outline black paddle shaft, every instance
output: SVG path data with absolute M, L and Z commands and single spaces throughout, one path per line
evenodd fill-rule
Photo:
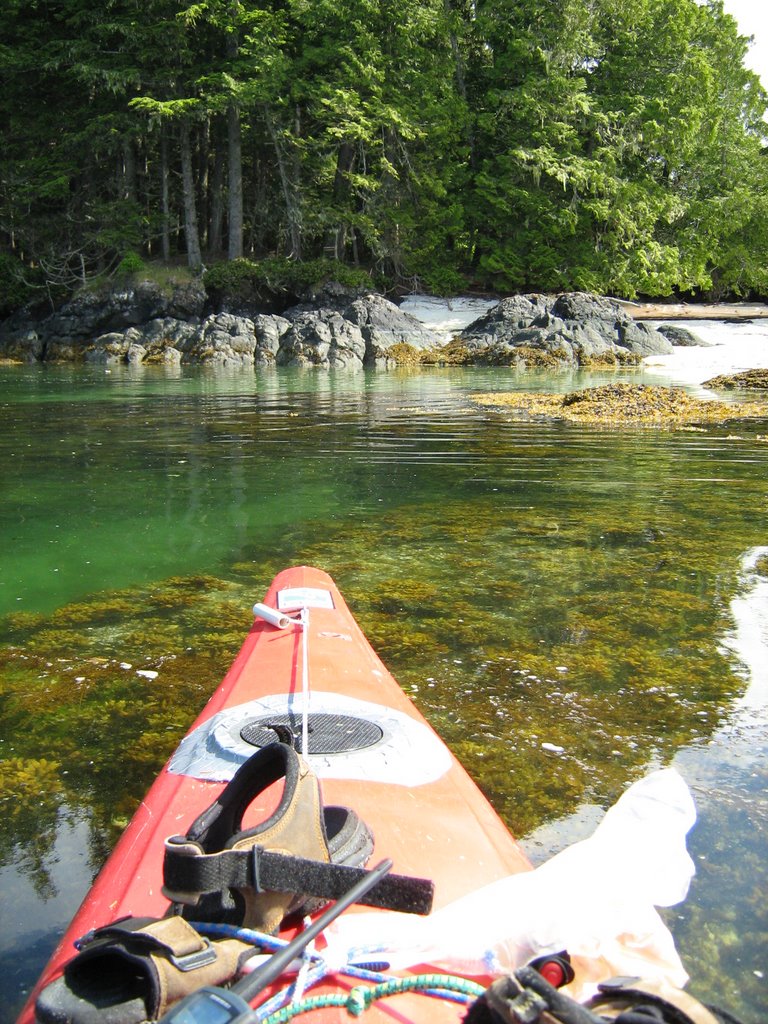
M 261 966 L 228 989 L 212 986 L 203 986 L 174 1005 L 161 1019 L 159 1024 L 246 1024 L 254 1018 L 250 1001 L 280 976 L 292 961 L 334 920 L 346 909 L 361 898 L 389 872 L 393 862 L 387 858 L 380 863 L 330 906 L 311 925 L 273 955 Z
M 385 859 L 370 871 L 347 892 L 326 909 L 323 914 L 285 946 L 276 952 L 262 965 L 233 985 L 231 990 L 249 1002 L 280 976 L 292 961 L 303 952 L 306 947 L 345 910 L 364 896 L 370 890 L 391 870 L 393 863 L 391 859 Z

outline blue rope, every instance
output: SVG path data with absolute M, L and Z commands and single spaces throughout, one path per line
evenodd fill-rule
M 275 936 L 238 926 L 205 922 L 193 922 L 189 922 L 193 928 L 202 934 L 232 938 L 236 938 L 256 946 L 261 946 L 269 950 L 275 951 L 285 946 L 288 942 Z
M 255 1010 L 256 1019 L 264 1024 L 281 1024 L 311 1009 L 326 1006 L 346 1007 L 351 1016 L 359 1016 L 376 1000 L 404 992 L 413 991 L 432 997 L 465 1004 L 475 1000 L 484 990 L 480 985 L 462 978 L 448 975 L 420 975 L 401 978 L 348 963 L 334 972 L 371 983 L 371 987 L 357 986 L 347 994 L 332 994 L 310 997 L 291 1003 L 296 987 L 295 982 L 276 994 Z M 211 936 L 231 937 L 271 951 L 278 950 L 287 945 L 287 941 L 258 931 L 230 925 L 191 921 L 193 927 L 201 933 Z M 304 990 L 318 984 L 330 973 L 328 967 L 319 954 L 312 954 L 307 958 L 313 964 L 305 979 Z M 369 951 L 360 949 L 361 956 Z

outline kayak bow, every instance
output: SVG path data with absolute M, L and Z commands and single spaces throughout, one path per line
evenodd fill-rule
M 374 860 L 390 859 L 399 878 L 432 881 L 436 909 L 501 878 L 531 868 L 524 854 L 467 773 L 406 696 L 370 646 L 330 576 L 314 567 L 296 567 L 280 572 L 255 610 L 256 619 L 233 665 L 152 786 L 76 914 L 22 1012 L 18 1024 L 33 1024 L 37 995 L 61 976 L 83 936 L 125 917 L 163 919 L 172 903 L 163 890 L 164 860 L 185 850 L 192 862 L 222 823 L 211 824 L 210 808 L 230 789 L 239 770 L 256 756 L 275 785 L 285 771 L 285 793 L 295 768 L 296 801 L 312 801 L 314 790 L 303 776 L 305 761 L 319 781 L 329 851 L 325 875 L 359 870 L 349 865 L 372 852 Z M 367 1019 L 458 1021 L 465 1009 L 450 1002 L 426 1001 L 421 996 L 407 994 L 375 1003 Z M 273 823 L 288 798 L 271 785 L 253 792 L 247 815 Z M 227 812 L 240 836 L 255 828 L 260 842 L 267 826 L 243 820 L 243 806 Z M 354 982 L 332 973 L 312 993 L 348 993 Z M 343 1006 L 312 1010 L 311 1019 L 326 1022 L 349 1019 Z M 274 913 L 287 915 L 279 935 L 288 940 L 296 931 L 287 897 Z M 278 874 L 285 866 L 284 850 L 262 861 Z M 303 757 L 283 752 L 284 767 L 271 765 L 276 751 L 294 747 Z M 253 837 L 225 851 L 233 855 L 253 847 Z M 122 1024 L 117 1018 L 96 1013 L 93 1019 Z

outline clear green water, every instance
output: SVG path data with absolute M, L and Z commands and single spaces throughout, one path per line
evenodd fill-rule
M 692 978 L 691 990 L 757 1022 L 768 1004 L 763 959 L 768 922 L 765 893 L 767 696 L 741 708 L 746 670 L 724 645 L 735 626 L 730 602 L 764 578 L 741 573 L 742 555 L 767 541 L 768 423 L 751 422 L 697 432 L 611 429 L 537 422 L 517 423 L 471 405 L 473 390 L 571 388 L 605 379 L 462 370 L 346 375 L 288 372 L 258 374 L 1 367 L 0 372 L 0 738 L 0 905 L 17 926 L 0 931 L 0 1020 L 10 1022 L 98 865 L 156 772 L 230 662 L 250 624 L 249 609 L 281 567 L 303 561 L 331 571 L 373 644 L 538 861 L 585 831 L 628 783 L 658 765 L 676 763 L 693 789 L 701 816 L 689 842 L 699 870 L 686 904 L 665 913 Z M 153 681 L 135 674 L 139 667 L 159 673 Z

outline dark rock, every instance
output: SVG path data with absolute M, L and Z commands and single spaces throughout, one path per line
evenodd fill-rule
M 552 300 L 543 295 L 532 294 L 513 296 L 502 300 L 462 331 L 460 336 L 463 342 L 472 349 L 483 348 L 492 345 L 513 345 L 515 338 L 520 331 L 532 326 L 542 327 L 548 323 Z
M 219 314 L 207 318 L 199 325 L 172 318 L 156 318 L 142 327 L 131 327 L 121 332 L 106 332 L 84 348 L 87 362 L 108 363 L 128 362 L 133 364 L 152 363 L 176 365 L 183 361 L 198 363 L 212 362 L 223 365 L 253 365 L 257 343 L 253 323 L 245 318 L 239 318 L 226 314 Z
M 0 358 L 17 362 L 27 362 L 32 363 L 41 360 L 46 347 L 44 341 L 35 325 L 30 322 L 21 322 L 17 321 L 13 323 L 7 321 L 0 326 Z
M 123 331 L 106 332 L 81 348 L 87 362 L 111 364 L 125 362 L 133 364 L 154 363 L 177 365 L 181 360 L 183 351 L 188 347 L 199 330 L 198 326 L 172 317 L 154 319 L 141 327 L 131 327 Z
M 672 351 L 671 344 L 658 332 L 644 324 L 637 322 L 614 300 L 585 293 L 565 293 L 558 296 L 553 304 L 552 313 L 569 323 L 588 324 L 607 341 L 624 349 L 641 358 L 649 355 L 668 354 Z
M 618 345 L 641 358 L 652 355 L 668 354 L 672 352 L 672 345 L 666 338 L 657 331 L 643 323 L 639 323 L 627 317 L 627 321 L 618 325 Z
M 482 360 L 493 362 L 538 362 L 544 365 L 625 362 L 639 359 L 643 356 L 671 351 L 671 345 L 663 336 L 641 324 L 636 323 L 612 300 L 583 293 L 565 293 L 553 299 L 537 294 L 517 296 L 504 300 L 466 328 L 460 335 L 461 341 Z
M 366 345 L 360 327 L 343 318 L 336 310 L 319 310 L 311 313 L 303 312 L 298 314 L 282 337 L 276 359 L 277 365 L 290 366 L 312 366 L 322 368 L 361 368 L 365 359 Z
M 108 332 L 99 336 L 89 345 L 83 348 L 84 357 L 87 362 L 108 365 L 126 362 L 129 350 L 133 344 L 141 346 L 142 333 L 136 328 L 131 328 L 121 332 Z
M 658 325 L 657 331 L 667 338 L 674 347 L 710 347 L 710 343 L 702 339 L 694 332 L 687 328 L 674 324 L 665 324 Z
M 199 330 L 196 324 L 170 317 L 154 319 L 140 329 L 142 337 L 141 343 L 145 346 L 150 354 L 159 353 L 171 348 L 181 351 L 185 351 L 193 341 Z
M 345 320 L 359 328 L 366 345 L 365 362 L 371 364 L 387 359 L 389 351 L 396 345 L 406 345 L 418 350 L 430 349 L 443 346 L 447 340 L 440 334 L 428 328 L 420 321 L 381 295 L 373 292 L 358 298 L 344 309 L 342 315 Z
M 291 365 L 329 367 L 381 365 L 406 359 L 409 353 L 418 361 L 420 352 L 448 349 L 445 334 L 431 329 L 381 295 L 329 283 L 312 295 L 323 304 L 295 306 L 284 317 L 261 310 L 247 316 L 227 310 L 202 318 L 207 296 L 198 282 L 172 284 L 168 288 L 146 281 L 102 292 L 84 291 L 43 320 L 17 314 L 0 326 L 0 357 L 23 361 L 68 361 L 153 363 L 213 363 L 217 365 Z M 663 334 L 635 321 L 615 301 L 582 293 L 566 293 L 555 298 L 536 294 L 507 297 L 461 332 L 457 344 L 462 350 L 462 361 L 495 364 L 556 366 L 636 362 L 643 356 L 673 351 L 670 342 Z
M 255 357 L 256 363 L 262 365 L 272 364 L 276 361 L 276 357 L 279 350 L 281 339 L 291 326 L 291 322 L 287 319 L 278 315 L 266 314 L 258 314 L 253 319 L 253 327 L 257 342 Z
M 259 316 L 256 321 L 226 313 L 210 315 L 200 325 L 170 318 L 154 319 L 142 327 L 131 327 L 123 331 L 104 333 L 80 350 L 88 362 L 111 364 L 126 362 L 134 364 L 149 363 L 176 365 L 180 363 L 210 363 L 223 366 L 244 366 L 274 363 L 281 337 L 291 324 L 283 318 L 266 315 Z
M 224 312 L 207 317 L 190 341 L 185 350 L 185 361 L 200 363 L 211 363 L 222 366 L 254 365 L 257 342 L 253 321 Z
M 82 339 L 62 338 L 56 338 L 45 343 L 44 352 L 40 356 L 45 362 L 58 363 L 81 362 L 85 356 L 85 351 Z
M 308 304 L 314 307 L 333 309 L 340 312 L 357 299 L 370 294 L 370 289 L 360 286 L 355 287 L 344 285 L 336 281 L 327 281 L 318 287 L 307 289 L 301 297 L 301 304 Z
M 194 281 L 176 282 L 164 287 L 152 281 L 138 281 L 129 285 L 115 285 L 108 290 L 83 290 L 54 312 L 41 319 L 18 314 L 0 326 L 0 354 L 11 358 L 58 361 L 88 358 L 92 360 L 101 358 L 93 348 L 94 340 L 107 334 L 120 333 L 130 327 L 142 325 L 154 320 L 171 318 L 180 321 L 195 323 L 203 313 L 206 297 L 202 285 Z M 110 346 L 101 346 L 105 353 Z
M 158 318 L 171 318 L 187 321 L 198 319 L 203 313 L 206 297 L 202 285 L 194 282 L 173 284 L 166 289 L 151 281 L 140 281 L 124 288 L 116 286 L 106 292 L 92 291 L 80 292 L 44 322 L 45 334 L 49 340 L 63 337 L 89 339 L 101 334 L 143 324 Z
M 552 314 L 564 320 L 584 322 L 595 321 L 602 323 L 616 324 L 631 319 L 622 309 L 618 303 L 610 299 L 588 293 L 573 292 L 558 294 L 552 305 Z

